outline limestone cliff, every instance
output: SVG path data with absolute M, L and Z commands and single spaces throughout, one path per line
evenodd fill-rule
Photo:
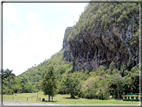
M 64 58 L 65 56 L 68 61 L 74 61 L 75 66 L 74 70 L 77 71 L 83 69 L 87 69 L 92 70 L 96 68 L 100 65 L 102 65 L 108 63 L 115 62 L 116 66 L 123 64 L 129 65 L 128 64 L 132 63 L 133 66 L 139 63 L 139 41 L 138 37 L 139 19 L 138 20 L 139 14 L 139 8 L 137 4 L 133 4 L 115 3 L 100 3 L 94 4 L 96 3 L 90 3 L 80 17 L 80 18 L 77 24 L 68 32 L 67 41 L 65 40 L 63 43 L 63 47 L 66 51 L 64 53 Z M 65 34 L 66 34 L 68 29 L 66 29 Z M 74 57 L 71 57 L 71 53 L 72 55 Z
M 67 27 L 69 28 L 66 28 L 64 36 L 63 45 L 62 44 L 63 48 L 64 49 L 65 49 L 63 57 L 64 57 L 67 62 L 71 62 L 73 59 L 71 56 L 71 50 L 69 49 L 69 45 L 67 41 L 67 39 L 72 30 L 72 27 Z

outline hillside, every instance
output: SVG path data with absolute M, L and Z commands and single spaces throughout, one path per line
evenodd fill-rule
M 139 25 L 139 8 L 137 4 L 135 3 L 90 3 L 80 17 L 80 18 L 76 25 L 70 34 L 68 38 L 68 42 L 72 53 L 75 60 L 74 59 L 75 65 L 75 70 L 87 69 L 92 70 L 93 70 L 99 66 L 108 63 L 115 62 L 116 66 L 120 67 L 120 65 L 124 64 L 126 65 L 132 63 L 132 66 L 138 65 L 139 61 L 139 41 L 138 37 Z
M 139 32 L 139 3 L 90 3 L 85 10 L 81 15 L 78 22 L 73 27 L 67 27 L 64 34 L 64 38 L 62 48 L 59 52 L 55 54 L 48 60 L 42 61 L 44 62 L 34 67 L 29 69 L 17 77 L 17 81 L 21 78 L 26 77 L 29 83 L 28 84 L 32 85 L 31 91 L 26 92 L 35 92 L 41 90 L 40 85 L 45 73 L 48 70 L 49 66 L 53 66 L 54 70 L 58 83 L 58 92 L 63 94 L 68 93 L 65 88 L 64 84 L 65 78 L 70 78 L 71 81 L 75 80 L 79 81 L 77 89 L 79 91 L 75 93 L 78 97 L 93 98 L 100 98 L 107 99 L 107 95 L 108 97 L 111 93 L 115 99 L 118 97 L 118 83 L 120 90 L 120 95 L 130 93 L 139 93 L 139 66 L 141 65 L 139 61 L 139 36 L 138 38 Z M 20 88 L 18 89 L 21 93 Z M 19 84 L 21 83 L 17 82 Z
M 68 72 L 72 70 L 72 62 L 68 63 L 67 64 L 64 57 L 63 59 L 63 55 L 65 50 L 63 49 L 61 50 L 56 54 L 52 56 L 49 60 L 46 60 L 42 63 L 37 66 L 27 70 L 27 71 L 21 74 L 20 77 L 25 77 L 31 82 L 35 82 L 33 83 L 38 82 L 44 77 L 44 74 L 47 70 L 49 66 L 53 66 L 58 79 L 60 80 L 61 77 L 62 76 L 57 74 L 62 74 L 66 72 L 64 71 Z
M 73 63 L 75 67 L 73 70 L 76 71 L 84 69 L 93 70 L 99 67 L 99 65 L 104 65 L 109 64 L 114 61 L 116 67 L 120 69 L 121 64 L 130 65 L 132 66 L 128 69 L 130 70 L 133 66 L 138 65 L 139 61 L 139 40 L 138 36 L 139 26 L 139 7 L 137 3 L 90 3 L 87 7 L 85 11 L 81 14 L 80 18 L 76 25 L 72 27 L 67 27 L 65 31 L 63 43 L 63 47 L 60 52 L 59 52 L 50 59 L 37 66 L 36 68 L 33 68 L 33 70 L 37 69 L 37 70 L 37 71 L 42 73 L 42 69 L 47 68 L 48 68 L 48 65 L 58 66 L 63 65 L 68 62 L 72 62 Z M 55 71 L 58 72 L 60 67 L 55 67 Z M 25 71 L 29 73 L 29 70 Z M 37 68 L 40 68 L 41 66 L 41 70 Z

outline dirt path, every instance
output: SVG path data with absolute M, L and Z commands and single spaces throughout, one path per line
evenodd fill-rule
M 3 102 L 3 104 L 2 104 L 3 106 L 14 106 L 15 105 L 15 106 L 21 106 L 22 105 L 22 106 L 25 106 L 25 105 L 35 106 L 36 105 L 36 106 L 40 106 L 41 104 L 42 106 L 67 107 L 67 106 L 63 106 L 58 104 L 43 104 L 43 103 L 25 103 L 25 102 Z M 69 107 L 69 106 L 68 107 Z

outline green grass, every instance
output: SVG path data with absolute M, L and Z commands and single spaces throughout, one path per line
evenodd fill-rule
M 44 96 L 42 93 L 38 93 L 38 98 L 45 98 L 46 101 L 44 102 L 42 101 L 37 101 L 37 93 L 19 93 L 21 94 L 11 95 L 3 95 L 3 101 L 16 102 L 24 102 L 31 103 L 29 102 L 34 103 L 48 103 L 52 104 L 50 103 L 55 104 L 75 104 L 76 101 L 76 104 L 139 104 L 139 102 L 127 101 L 116 101 L 115 99 L 107 100 L 90 99 L 80 98 L 76 97 L 76 99 L 72 99 L 71 100 L 70 95 L 66 94 L 61 95 L 61 94 L 56 95 L 53 99 L 53 103 L 52 101 L 50 102 L 47 101 L 48 100 L 48 96 Z M 28 97 L 28 101 L 27 99 Z

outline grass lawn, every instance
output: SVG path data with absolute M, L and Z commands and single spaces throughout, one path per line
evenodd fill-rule
M 76 104 L 139 104 L 139 102 L 131 101 L 116 101 L 115 99 L 107 100 L 90 99 L 80 98 L 76 97 L 75 99 L 71 99 L 70 96 L 71 95 L 65 94 L 61 95 L 61 94 L 56 95 L 53 99 L 53 103 L 51 100 L 51 102 L 48 102 L 48 96 L 44 96 L 42 93 L 38 93 L 38 98 L 45 98 L 46 101 L 45 102 L 41 101 L 37 101 L 37 93 L 19 93 L 21 94 L 11 95 L 3 95 L 3 101 L 16 102 L 24 102 L 31 103 L 29 102 L 36 103 L 43 103 L 58 104 L 75 104 L 76 101 Z M 52 98 L 50 99 L 52 100 Z

